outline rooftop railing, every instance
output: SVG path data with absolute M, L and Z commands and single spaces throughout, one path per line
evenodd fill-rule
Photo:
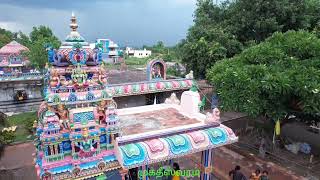
M 0 81 L 4 81 L 21 80 L 38 79 L 42 79 L 44 74 L 40 73 L 11 73 L 9 74 L 0 74 Z

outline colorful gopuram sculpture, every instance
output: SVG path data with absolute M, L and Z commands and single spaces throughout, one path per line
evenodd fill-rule
M 39 119 L 37 125 L 36 135 L 37 137 L 36 142 L 37 152 L 35 156 L 37 175 L 43 179 L 68 179 L 102 173 L 108 169 L 118 168 L 119 164 L 115 161 L 115 157 L 113 151 L 113 143 L 119 132 L 118 120 L 116 109 L 116 105 L 105 90 L 107 82 L 107 76 L 105 68 L 101 64 L 101 58 L 99 50 L 92 51 L 89 47 L 89 45 L 77 31 L 77 24 L 75 16 L 72 16 L 70 25 L 71 31 L 59 50 L 48 48 L 49 58 L 49 65 L 46 76 L 45 93 L 46 97 L 40 108 L 38 113 Z M 53 94 L 53 98 L 48 98 L 49 94 Z

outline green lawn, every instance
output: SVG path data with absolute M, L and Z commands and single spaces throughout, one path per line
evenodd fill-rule
M 27 140 L 31 140 L 35 137 L 33 137 L 33 133 L 30 131 L 34 120 L 37 120 L 37 113 L 35 112 L 26 112 L 28 113 L 23 113 L 15 115 L 8 117 L 7 122 L 8 126 L 17 126 L 17 128 L 15 132 L 15 136 L 16 134 L 14 141 L 17 142 L 23 142 Z M 27 138 L 30 134 L 31 136 L 32 137 Z

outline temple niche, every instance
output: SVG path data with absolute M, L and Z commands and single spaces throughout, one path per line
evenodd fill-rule
M 147 68 L 147 80 L 166 80 L 166 64 L 163 60 L 159 60 L 159 59 L 157 60 L 153 60 L 148 63 Z

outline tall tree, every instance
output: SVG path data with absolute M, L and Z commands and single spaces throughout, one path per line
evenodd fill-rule
M 38 27 L 33 27 L 33 29 L 31 33 L 30 34 L 30 40 L 33 42 L 35 42 L 42 39 L 47 38 L 52 38 L 58 41 L 58 38 L 55 36 L 54 35 L 51 29 L 48 27 L 42 25 Z
M 16 40 L 16 41 L 25 46 L 28 47 L 31 45 L 31 41 L 29 37 L 27 37 L 29 36 L 25 34 L 20 31 L 17 33 Z
M 11 41 L 13 40 L 13 33 L 10 31 L 0 28 L 0 48 L 7 44 Z
M 315 12 L 319 11 L 320 7 L 316 7 L 317 4 L 311 2 L 312 0 L 297 0 L 293 1 L 289 0 L 239 0 L 231 3 L 228 9 L 228 14 L 227 25 L 231 32 L 236 35 L 241 42 L 245 42 L 249 40 L 255 40 L 261 42 L 272 34 L 277 31 L 285 32 L 289 30 L 296 30 L 303 29 L 307 30 L 315 26 L 314 21 L 319 18 L 314 16 Z
M 61 43 L 57 37 L 53 34 L 52 30 L 48 27 L 42 26 L 38 26 L 40 27 L 33 27 L 33 31 L 30 34 L 30 44 L 29 46 L 30 52 L 26 53 L 29 59 L 32 63 L 34 65 L 40 68 L 44 68 L 45 65 L 48 59 L 47 53 L 45 47 L 46 44 L 51 44 L 54 48 L 58 48 L 62 44 Z
M 207 76 L 210 82 L 213 83 L 221 99 L 223 109 L 237 111 L 246 113 L 252 116 L 264 115 L 275 120 L 288 118 L 293 111 L 297 111 L 311 113 L 315 114 L 320 112 L 320 39 L 313 34 L 303 31 L 290 31 L 286 33 L 276 33 L 270 38 L 256 46 L 252 46 L 233 58 L 223 60 L 219 62 L 209 70 Z

